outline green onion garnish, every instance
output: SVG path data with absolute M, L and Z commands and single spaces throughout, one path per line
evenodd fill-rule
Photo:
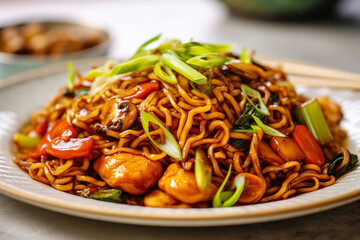
M 251 58 L 248 53 L 247 49 L 244 47 L 243 46 L 242 52 L 240 58 L 241 61 L 245 63 L 252 64 L 252 62 Z
M 74 89 L 75 73 L 75 68 L 73 62 L 69 61 L 67 64 L 67 71 L 68 83 L 67 81 L 68 85 L 68 89 L 71 93 Z
M 195 174 L 197 185 L 200 189 L 205 190 L 209 188 L 211 183 L 212 169 L 210 165 L 207 161 L 207 157 L 204 150 L 198 147 L 196 150 L 195 159 Z
M 228 189 L 230 190 L 222 192 L 230 176 L 231 172 L 232 165 L 230 164 L 228 172 L 223 182 L 217 192 L 213 200 L 213 207 L 230 207 L 234 205 L 238 200 L 239 199 L 244 188 L 245 182 L 245 177 L 243 176 L 236 177 L 230 187 Z M 235 193 L 232 192 L 231 189 L 232 191 L 235 187 L 236 189 Z
M 209 94 L 211 91 L 212 82 L 211 84 L 212 79 L 211 74 L 211 73 L 209 69 L 206 69 L 206 70 L 208 73 L 209 78 L 208 87 L 207 87 L 204 89 L 198 89 L 193 82 L 190 81 L 190 83 L 191 87 L 197 91 L 198 91 L 205 94 Z
M 176 84 L 178 82 L 176 77 L 172 71 L 169 67 L 165 65 L 160 61 L 161 62 L 156 63 L 154 67 L 154 74 L 156 75 L 163 80 L 168 82 L 172 84 Z M 162 68 L 165 70 L 164 72 L 162 69 Z
M 99 200 L 111 202 L 123 202 L 123 199 L 121 198 L 122 192 L 120 189 L 107 189 L 103 190 L 99 189 L 101 190 L 97 190 L 93 193 L 89 193 L 88 191 L 84 191 L 81 195 L 84 197 Z
M 207 78 L 199 72 L 194 69 L 179 59 L 175 54 L 165 53 L 162 56 L 162 62 L 169 67 L 180 74 L 192 81 L 200 85 L 205 85 L 207 82 Z
M 255 127 L 258 127 L 256 126 L 251 126 L 254 128 L 250 129 L 232 129 L 231 132 L 246 133 L 258 132 L 259 129 Z
M 30 137 L 24 134 L 18 133 L 17 133 L 13 135 L 13 137 L 14 141 L 20 145 L 21 147 L 26 148 L 34 148 L 41 140 L 41 138 L 39 137 Z
M 136 71 L 137 71 L 148 68 L 152 66 L 158 61 L 160 60 L 160 56 L 158 55 L 144 55 L 146 56 L 141 56 L 124 62 L 119 64 L 113 68 L 109 75 L 110 76 Z
M 306 102 L 302 104 L 299 112 L 298 113 L 298 120 L 303 122 L 307 127 L 312 134 L 316 138 L 320 145 L 323 145 L 333 139 L 333 137 L 324 117 L 321 107 L 317 99 L 313 99 L 313 100 Z
M 180 147 L 178 143 L 172 134 L 154 117 L 150 114 L 146 112 L 142 111 L 141 114 L 141 120 L 143 128 L 145 132 L 149 138 L 153 143 L 156 146 L 161 150 L 166 153 L 173 158 L 177 159 L 178 160 L 182 160 L 182 156 Z M 165 137 L 165 142 L 164 144 L 160 143 L 152 138 L 149 132 L 149 122 L 151 122 L 157 125 L 163 130 Z
M 232 183 L 228 189 L 232 190 L 235 189 L 236 189 L 235 193 L 231 196 L 223 203 L 223 207 L 230 207 L 234 205 L 239 199 L 243 191 L 245 184 L 245 177 L 241 175 L 236 177 L 235 177 Z
M 139 52 L 143 51 L 144 48 L 148 45 L 158 40 L 158 38 L 159 40 L 162 34 L 158 34 L 158 35 L 148 40 L 139 47 L 135 54 L 139 53 Z
M 212 48 L 213 48 L 216 53 L 220 53 L 229 52 L 233 49 L 234 45 L 235 44 L 218 44 L 202 43 L 204 44 L 211 47 Z
M 262 122 L 259 118 L 253 115 L 252 117 L 253 117 L 258 126 L 262 128 L 265 134 L 272 136 L 287 137 L 284 134 L 271 127 L 266 125 L 263 123 Z
M 186 50 L 186 53 L 189 55 L 195 55 L 195 56 L 199 55 L 212 53 L 216 53 L 216 50 L 208 45 L 196 42 L 190 42 L 183 45 Z
M 265 115 L 270 115 L 269 111 L 263 101 L 260 93 L 256 90 L 251 88 L 244 84 L 242 84 L 241 87 L 242 91 L 245 95 L 246 96 L 248 101 L 256 110 Z M 260 108 L 257 107 L 249 97 L 249 96 L 258 99 L 260 106 Z
M 206 53 L 208 54 L 204 54 L 196 56 L 187 60 L 187 63 L 191 65 L 203 68 L 211 68 L 216 67 L 222 65 L 228 61 L 232 59 L 233 58 L 224 57 L 217 55 L 219 54 L 213 53 Z

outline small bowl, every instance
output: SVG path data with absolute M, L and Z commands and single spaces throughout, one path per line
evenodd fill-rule
M 39 56 L 27 54 L 12 53 L 8 53 L 0 51 L 0 80 L 6 77 L 22 71 L 52 63 L 88 57 L 105 56 L 109 49 L 112 39 L 110 33 L 103 28 L 83 21 L 45 20 L 36 21 L 30 20 L 32 21 L 24 21 L 6 24 L 0 26 L 0 30 L 10 26 L 20 27 L 30 23 L 38 23 L 45 27 L 43 28 L 50 29 L 56 27 L 70 27 L 80 31 L 93 31 L 100 37 L 99 43 L 93 46 L 76 51 L 64 53 L 60 55 L 45 55 Z
M 263 19 L 268 20 L 302 20 L 311 19 L 323 16 L 331 13 L 336 5 L 340 0 L 272 0 L 220 0 L 226 4 L 231 12 L 244 17 L 253 18 Z

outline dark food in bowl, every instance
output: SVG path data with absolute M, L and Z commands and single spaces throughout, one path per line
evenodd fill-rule
M 85 49 L 98 45 L 105 40 L 104 34 L 99 30 L 77 25 L 62 23 L 60 24 L 48 22 L 49 23 L 29 23 L 6 27 L 0 29 L 0 52 L 3 52 L 13 54 L 19 54 L 39 56 L 51 56 L 58 57 L 66 53 L 78 52 Z

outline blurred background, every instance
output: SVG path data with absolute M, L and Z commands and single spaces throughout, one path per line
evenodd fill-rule
M 142 42 L 162 32 L 165 38 L 174 38 L 219 43 L 228 42 L 235 43 L 237 52 L 244 46 L 256 50 L 256 54 L 262 56 L 270 56 L 303 60 L 355 72 L 360 73 L 360 0 L 222 0 L 184 0 L 180 1 L 162 0 L 98 0 L 65 0 L 61 1 L 49 0 L 14 0 L 0 1 L 0 79 L 30 68 L 72 58 L 106 55 L 110 58 L 124 58 L 131 55 Z M 75 23 L 75 28 L 70 30 L 65 28 L 53 29 L 54 20 L 67 23 Z M 49 25 L 26 26 L 26 23 L 39 21 L 53 22 Z M 15 29 L 6 27 L 19 23 L 23 24 Z M 27 37 L 37 35 L 28 41 Z M 71 45 L 66 45 L 66 41 L 70 41 Z

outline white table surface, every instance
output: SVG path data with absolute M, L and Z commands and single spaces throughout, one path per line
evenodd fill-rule
M 284 23 L 244 19 L 229 15 L 227 10 L 220 2 L 207 0 L 197 1 L 84 1 L 16 1 L 0 1 L 0 25 L 10 20 L 48 17 L 81 19 L 103 25 L 113 33 L 114 43 L 109 53 L 110 57 L 116 58 L 129 55 L 134 52 L 139 44 L 158 33 L 163 33 L 165 37 L 186 40 L 192 38 L 199 41 L 236 43 L 238 51 L 243 46 L 256 50 L 259 55 L 283 57 L 309 61 L 346 70 L 360 73 L 360 0 L 346 0 L 341 5 L 341 19 L 322 20 L 304 23 Z M 0 239 L 125 239 L 284 239 L 360 239 L 360 201 L 336 209 L 313 215 L 275 222 L 241 226 L 200 228 L 168 228 L 136 226 L 95 221 L 59 214 L 28 205 L 0 195 Z

